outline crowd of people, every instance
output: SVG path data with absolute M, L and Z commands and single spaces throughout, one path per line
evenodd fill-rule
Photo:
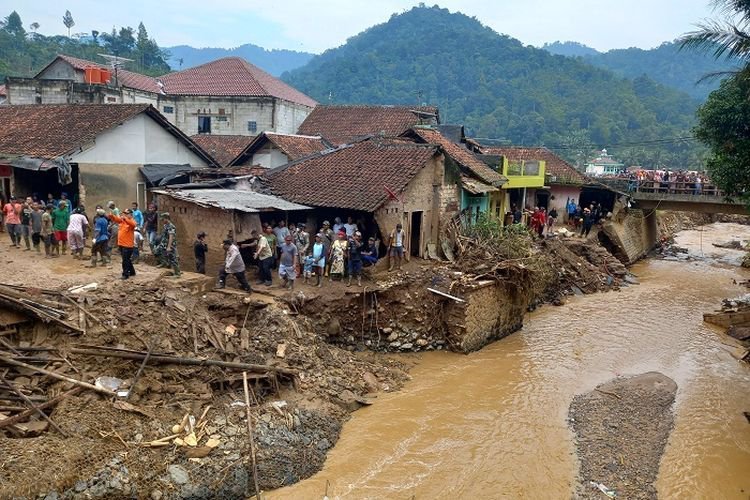
M 3 226 L 10 238 L 12 248 L 41 253 L 43 247 L 45 258 L 57 258 L 70 253 L 73 259 L 85 259 L 84 253 L 89 239 L 91 244 L 90 267 L 95 267 L 99 264 L 110 264 L 112 253 L 119 253 L 122 261 L 122 279 L 127 279 L 136 274 L 133 263 L 137 262 L 144 247 L 144 242 L 148 242 L 151 252 L 156 256 L 160 266 L 171 267 L 175 276 L 180 276 L 176 232 L 169 213 L 158 214 L 156 206 L 151 203 L 144 214 L 139 208 L 138 203 L 133 202 L 130 208 L 121 211 L 112 200 L 105 205 L 97 205 L 91 215 L 86 212 L 86 208 L 80 204 L 76 207 L 64 192 L 57 199 L 50 193 L 44 201 L 36 195 L 25 197 L 12 197 L 2 204 Z M 161 218 L 163 225 L 158 236 L 158 222 Z
M 344 224 L 340 218 L 334 219 L 334 225 L 325 220 L 319 230 L 311 234 L 304 223 L 291 223 L 287 226 L 284 220 L 264 224 L 261 231 L 253 230 L 247 240 L 235 241 L 231 232 L 223 242 L 225 257 L 224 267 L 219 271 L 217 288 L 225 288 L 228 275 L 233 275 L 242 289 L 250 291 L 251 287 L 246 278 L 247 265 L 256 265 L 258 269 L 258 285 L 272 286 L 273 282 L 273 271 L 277 270 L 282 287 L 293 290 L 298 277 L 302 277 L 303 281 L 322 288 L 326 276 L 329 281 L 346 281 L 349 287 L 355 279 L 358 286 L 362 286 L 363 269 L 378 263 L 380 242 L 374 236 L 364 239 L 362 232 L 350 216 Z M 395 266 L 400 270 L 408 253 L 406 233 L 400 223 L 389 235 L 387 246 L 391 272 Z M 193 245 L 197 272 L 205 273 L 206 254 L 208 250 L 205 240 L 205 233 L 200 232 Z
M 708 186 L 711 190 L 715 190 L 707 174 L 704 172 L 680 170 L 673 171 L 667 170 L 653 170 L 640 169 L 636 170 L 625 170 L 611 177 L 628 180 L 628 191 L 631 192 L 641 189 L 645 189 L 649 191 L 657 192 L 701 195 Z
M 593 201 L 587 206 L 582 206 L 573 199 L 567 198 L 564 210 L 564 222 L 575 230 L 582 237 L 587 237 L 594 225 L 607 216 L 607 211 L 598 201 Z M 520 209 L 517 205 L 513 205 L 509 216 L 513 224 L 526 224 L 539 238 L 550 234 L 558 220 L 559 214 L 555 207 L 551 208 L 548 213 L 545 207 L 539 207 Z

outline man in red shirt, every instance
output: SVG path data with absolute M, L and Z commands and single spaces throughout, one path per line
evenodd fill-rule
M 18 202 L 16 198 L 11 196 L 10 201 L 4 205 L 3 210 L 5 217 L 5 222 L 7 230 L 11 239 L 11 245 L 20 248 L 20 244 L 22 229 L 20 215 L 23 206 Z
M 135 241 L 134 234 L 136 226 L 136 222 L 133 218 L 131 209 L 126 209 L 123 213 L 122 217 L 118 216 L 113 213 L 109 215 L 109 220 L 120 225 L 117 237 L 117 241 L 122 259 L 122 274 L 121 279 L 126 280 L 131 276 L 135 276 L 136 274 L 132 261 L 132 257 L 135 245 Z

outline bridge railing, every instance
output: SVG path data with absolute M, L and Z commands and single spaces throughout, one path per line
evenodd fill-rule
M 725 195 L 715 185 L 704 183 L 698 183 L 687 181 L 663 181 L 641 180 L 618 178 L 598 178 L 596 179 L 616 189 L 629 193 L 649 193 L 690 196 L 713 197 L 717 196 L 722 197 Z

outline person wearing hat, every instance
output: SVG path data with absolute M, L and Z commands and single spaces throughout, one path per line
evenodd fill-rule
M 398 263 L 398 270 L 401 270 L 403 261 L 406 251 L 406 233 L 401 223 L 398 223 L 395 230 L 390 233 L 389 238 L 388 252 L 389 258 L 389 271 L 392 271 L 394 267 L 394 260 Z
M 246 267 L 242 258 L 238 246 L 230 239 L 223 240 L 223 248 L 226 254 L 225 259 L 225 264 L 219 273 L 217 288 L 221 289 L 225 288 L 227 276 L 231 274 L 236 278 L 240 285 L 241 289 L 250 292 L 252 291 L 245 275 Z
M 135 244 L 134 232 L 135 232 L 136 223 L 132 216 L 130 209 L 126 209 L 121 216 L 111 213 L 108 218 L 112 222 L 119 225 L 117 244 L 119 248 L 122 259 L 122 274 L 121 279 L 126 280 L 130 277 L 136 275 L 132 260 L 133 251 Z
M 196 272 L 200 274 L 206 274 L 205 266 L 206 262 L 206 256 L 208 249 L 207 243 L 205 241 L 206 233 L 202 231 L 197 234 L 196 239 L 193 246 L 196 266 Z
M 159 214 L 159 218 L 164 221 L 161 235 L 161 239 L 159 244 L 160 250 L 158 253 L 161 267 L 170 267 L 173 271 L 173 276 L 178 277 L 181 273 L 179 267 L 179 257 L 177 249 L 178 244 L 177 239 L 176 226 L 172 223 L 170 214 L 167 212 Z

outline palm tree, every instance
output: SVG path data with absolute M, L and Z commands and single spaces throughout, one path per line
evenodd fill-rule
M 697 25 L 697 30 L 685 34 L 680 40 L 681 49 L 687 48 L 705 52 L 712 52 L 716 59 L 738 60 L 743 67 L 737 72 L 721 72 L 725 74 L 747 73 L 750 66 L 750 0 L 712 0 L 714 10 L 722 16 L 718 20 L 707 20 L 703 23 Z M 717 74 L 707 76 L 719 76 Z

